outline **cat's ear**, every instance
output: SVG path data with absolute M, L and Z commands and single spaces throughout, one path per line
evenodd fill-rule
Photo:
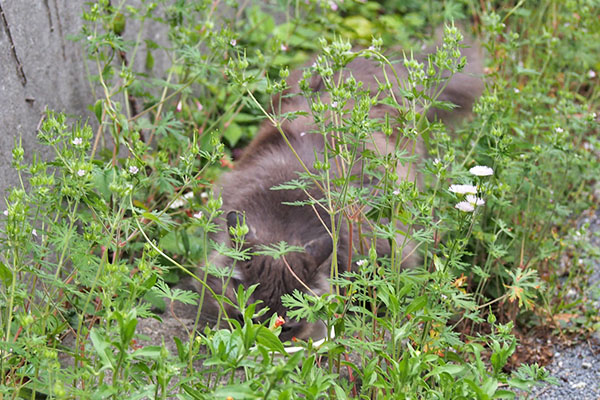
M 229 211 L 226 216 L 228 232 L 231 238 L 231 229 L 236 228 L 239 224 L 240 226 L 245 223 L 248 228 L 248 232 L 244 236 L 244 241 L 253 240 L 256 238 L 255 230 L 249 223 L 245 218 L 244 214 L 238 211 Z
M 310 256 L 316 261 L 317 265 L 319 265 L 326 261 L 331 254 L 333 250 L 333 245 L 331 237 L 327 235 L 322 236 L 317 238 L 310 241 L 304 246 L 306 253 Z

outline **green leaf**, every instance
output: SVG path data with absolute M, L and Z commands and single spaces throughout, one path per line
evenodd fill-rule
M 258 331 L 256 339 L 256 342 L 262 345 L 271 351 L 275 351 L 285 355 L 285 350 L 282 343 L 276 335 L 271 331 L 267 327 L 261 326 Z
M 181 340 L 177 337 L 173 337 L 173 341 L 175 342 L 178 357 L 181 362 L 183 362 L 187 361 L 187 357 L 188 353 Z
M 130 319 L 125 321 L 122 326 L 121 331 L 121 341 L 123 345 L 128 346 L 131 341 L 135 333 L 135 329 L 137 325 L 137 318 L 129 316 Z
M 131 354 L 132 357 L 139 358 L 145 358 L 153 360 L 158 360 L 162 357 L 161 354 L 162 348 L 163 347 L 159 346 L 154 345 L 156 346 L 147 346 L 141 349 L 139 349 L 135 351 Z
M 514 399 L 516 398 L 516 394 L 514 392 L 507 390 L 500 389 L 496 391 L 494 397 L 496 399 Z
M 113 362 L 113 358 L 112 354 L 108 351 L 111 347 L 110 342 L 106 341 L 96 328 L 93 328 L 90 332 L 90 337 L 92 344 L 98 355 L 103 366 L 102 366 L 101 370 L 112 368 Z
M 283 241 L 281 241 L 276 244 L 268 245 L 263 245 L 257 246 L 258 250 L 254 254 L 261 255 L 267 255 L 272 257 L 275 259 L 279 259 L 280 257 L 292 252 L 303 252 L 306 250 L 302 247 L 290 245 Z
M 370 39 L 373 35 L 373 26 L 371 22 L 367 19 L 362 16 L 356 15 L 347 17 L 344 21 L 345 25 L 346 25 L 354 30 L 359 38 Z
M 165 229 L 169 229 L 175 225 L 175 223 L 168 214 L 162 214 L 158 211 L 154 211 L 150 212 L 143 212 L 141 215 L 145 218 L 153 221 L 157 223 L 161 228 Z M 136 210 L 138 213 L 142 210 Z
M 250 385 L 251 385 L 252 381 L 241 384 L 234 384 L 219 388 L 213 393 L 213 399 L 217 400 L 226 399 L 230 397 L 236 400 L 255 399 L 263 398 L 253 390 Z
M 4 263 L 0 262 L 0 278 L 4 283 L 4 285 L 8 287 L 12 284 L 13 275 L 12 272 Z
M 426 306 L 427 302 L 427 296 L 423 295 L 414 299 L 408 307 L 407 307 L 405 311 L 405 315 L 413 313 L 422 309 Z
M 150 71 L 151 70 L 153 69 L 154 65 L 154 58 L 151 51 L 149 49 L 146 54 L 145 65 L 146 70 Z
M 224 137 L 228 142 L 231 147 L 235 146 L 243 134 L 243 130 L 242 129 L 239 125 L 234 122 L 227 127 L 223 134 Z
M 93 110 L 98 122 L 102 123 L 102 114 L 103 108 L 102 103 L 104 102 L 100 99 L 98 100 L 97 100 L 93 107 Z

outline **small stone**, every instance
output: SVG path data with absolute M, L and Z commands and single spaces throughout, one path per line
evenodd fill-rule
M 592 364 L 588 362 L 583 362 L 582 364 L 582 368 L 586 369 L 590 369 L 592 368 Z
M 587 384 L 587 383 L 582 381 L 571 385 L 571 388 L 575 389 L 579 389 L 584 388 Z

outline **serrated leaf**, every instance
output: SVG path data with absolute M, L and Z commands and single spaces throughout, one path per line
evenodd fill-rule
M 153 211 L 151 212 L 143 212 L 141 215 L 145 218 L 150 220 L 156 223 L 162 228 L 168 230 L 176 224 L 167 213 L 161 213 L 157 211 Z M 135 211 L 139 213 L 140 209 Z

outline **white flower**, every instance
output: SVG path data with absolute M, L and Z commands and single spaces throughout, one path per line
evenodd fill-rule
M 94 37 L 91 35 L 90 34 L 87 38 L 88 42 L 89 41 L 93 40 Z
M 362 259 L 356 262 L 356 264 L 360 267 L 362 267 L 368 264 L 368 261 L 366 259 Z
M 203 110 L 203 106 L 200 102 L 196 101 L 197 110 L 200 112 Z
M 482 199 L 474 195 L 470 194 L 466 196 L 466 201 L 475 206 L 485 205 L 485 201 Z
M 83 142 L 82 138 L 78 137 L 77 137 L 73 139 L 72 142 L 73 145 L 78 146 L 82 144 Z
M 202 192 L 200 196 L 203 199 L 208 199 L 208 193 L 204 192 Z
M 370 51 L 374 51 L 377 49 L 375 47 L 371 45 L 371 46 L 368 47 L 368 50 Z
M 236 46 L 237 44 L 237 43 L 236 39 L 231 39 L 230 43 L 232 47 L 233 46 Z
M 455 209 L 456 208 L 464 212 L 473 212 L 475 208 L 472 204 L 466 201 L 461 201 L 455 205 Z
M 131 165 L 128 170 L 129 170 L 129 173 L 134 175 L 138 173 L 139 171 L 138 167 L 133 165 Z
M 398 196 L 400 193 L 401 192 L 397 189 L 393 191 L 392 194 L 396 196 Z
M 489 167 L 485 166 L 475 166 L 470 169 L 469 172 L 474 175 L 479 176 L 489 176 L 493 174 L 493 169 Z
M 598 117 L 597 116 L 596 112 L 595 112 L 591 114 L 591 115 L 594 120 Z
M 203 213 L 202 211 L 198 211 L 198 212 L 193 214 L 192 216 L 197 219 L 202 219 L 203 217 Z
M 9 213 L 8 210 L 4 210 L 3 213 L 4 216 L 8 216 Z
M 338 5 L 333 0 L 332 2 L 331 0 L 330 5 L 331 10 L 336 11 L 338 10 Z
M 334 101 L 331 103 L 331 107 L 333 108 L 337 108 L 338 104 L 336 101 Z
M 77 171 L 77 175 L 81 177 L 83 177 L 86 173 L 86 171 L 82 169 L 80 169 Z
M 302 137 L 306 135 L 306 132 L 302 131 L 301 133 L 300 131 L 300 136 Z
M 514 93 L 518 93 L 516 94 L 520 93 L 520 90 L 518 88 L 515 88 L 513 89 Z
M 438 165 L 442 162 L 441 161 L 439 158 L 435 158 L 433 162 L 433 164 L 437 166 Z
M 37 235 L 38 237 L 37 232 L 35 228 L 31 230 L 33 231 L 31 232 L 33 236 L 37 237 Z
M 556 133 L 562 133 L 565 131 L 560 127 L 556 127 L 555 130 Z
M 449 187 L 449 191 L 459 194 L 476 194 L 477 192 L 477 187 L 473 185 L 460 185 L 454 184 L 456 185 L 452 185 Z
M 596 77 L 596 72 L 593 70 L 589 70 L 588 72 L 588 76 L 591 80 L 592 79 Z
M 288 50 L 288 48 L 285 44 L 281 44 L 280 48 L 282 52 L 283 50 L 284 52 Z
M 182 110 L 182 103 L 183 102 L 179 101 L 176 106 L 176 112 L 181 112 Z
M 185 205 L 186 204 L 186 200 L 194 196 L 194 193 L 191 191 L 186 193 L 172 203 L 171 204 L 169 208 L 174 209 L 179 208 Z

